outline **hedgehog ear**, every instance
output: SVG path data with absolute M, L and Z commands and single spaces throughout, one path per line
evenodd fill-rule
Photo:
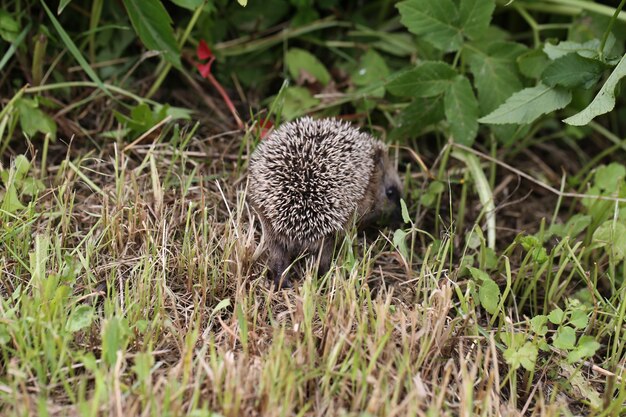
M 385 166 L 384 165 L 385 152 L 384 148 L 377 146 L 374 151 L 373 160 L 375 165 L 379 165 L 381 168 Z

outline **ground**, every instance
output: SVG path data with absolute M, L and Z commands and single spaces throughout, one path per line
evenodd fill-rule
M 254 130 L 211 133 L 188 126 L 169 128 L 124 148 L 116 141 L 98 147 L 72 142 L 51 144 L 45 177 L 36 158 L 24 178 L 45 178 L 43 188 L 31 202 L 22 194 L 23 210 L 3 214 L 0 283 L 0 350 L 4 362 L 0 394 L 3 415 L 125 415 L 262 416 L 317 415 L 534 415 L 538 416 L 581 415 L 601 410 L 617 415 L 624 411 L 624 380 L 611 370 L 623 369 L 623 339 L 611 329 L 624 325 L 624 303 L 613 305 L 612 315 L 605 314 L 613 300 L 602 272 L 607 261 L 591 270 L 586 249 L 570 238 L 548 240 L 547 263 L 537 259 L 537 255 L 514 240 L 547 229 L 557 203 L 563 211 L 579 202 L 557 196 L 478 154 L 475 159 L 495 172 L 497 251 L 488 248 L 483 210 L 464 165 L 450 156 L 450 145 L 437 154 L 424 151 L 423 159 L 436 180 L 423 173 L 411 152 L 399 151 L 411 222 L 399 233 L 387 229 L 366 239 L 355 229 L 337 243 L 336 260 L 329 274 L 318 278 L 304 267 L 295 271 L 300 278 L 293 290 L 274 291 L 266 278 L 262 255 L 255 260 L 260 228 L 246 201 L 246 160 L 258 138 Z M 561 307 L 572 322 L 583 297 L 573 298 L 586 282 L 597 285 L 584 318 L 591 317 L 587 332 L 602 344 L 595 358 L 567 362 L 568 349 L 547 345 L 562 328 L 552 322 L 540 350 L 541 331 L 534 332 L 530 318 Z M 507 301 L 489 314 L 489 284 L 481 284 L 481 271 Z M 429 185 L 439 180 L 447 189 L 423 204 Z M 541 178 L 552 173 L 528 162 L 531 173 Z M 531 149 L 517 161 L 537 158 Z M 528 372 L 523 360 L 533 361 Z

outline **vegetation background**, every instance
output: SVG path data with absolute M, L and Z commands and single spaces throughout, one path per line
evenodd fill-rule
M 626 73 L 626 1 L 546 0 L 347 0 L 92 0 L 0 0 L 0 415 L 40 415 L 271 416 L 626 415 L 626 166 L 626 108 L 619 86 Z M 353 230 L 336 247 L 336 260 L 328 275 L 317 278 L 304 268 L 295 290 L 274 292 L 267 282 L 262 261 L 254 256 L 260 238 L 246 200 L 246 158 L 273 125 L 306 114 L 344 117 L 394 145 L 405 187 L 404 226 L 367 237 Z

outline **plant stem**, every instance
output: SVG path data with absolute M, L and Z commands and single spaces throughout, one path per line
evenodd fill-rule
M 527 12 L 527 10 L 516 3 L 514 7 L 531 28 L 533 35 L 534 47 L 538 47 L 540 43 L 540 39 L 539 34 L 538 25 L 534 18 Z
M 94 64 L 96 60 L 95 55 L 95 34 L 97 30 L 100 19 L 103 6 L 103 0 L 94 0 L 91 10 L 89 26 L 89 31 L 88 42 L 89 46 L 88 51 L 90 63 Z
M 610 20 L 610 21 L 603 35 L 599 49 L 598 53 L 601 61 L 604 57 L 604 48 L 607 41 L 608 37 L 611 32 L 613 26 L 618 16 L 626 3 L 626 0 L 621 0 L 620 4 L 619 4 Z
M 50 138 L 50 133 L 45 134 L 44 143 L 44 147 L 42 153 L 42 159 L 41 166 L 40 179 L 44 179 L 46 174 L 47 156 Z
M 91 81 L 76 81 L 74 82 L 65 82 L 32 87 L 22 88 L 24 89 L 19 92 L 31 94 L 40 92 L 65 88 L 82 87 L 100 88 L 100 85 Z M 134 94 L 119 87 L 104 83 L 103 85 L 107 90 L 130 98 L 140 103 L 158 104 L 157 102 Z

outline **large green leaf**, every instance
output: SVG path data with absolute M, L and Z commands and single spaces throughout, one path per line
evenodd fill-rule
M 547 85 L 552 87 L 558 85 L 568 88 L 575 88 L 581 86 L 588 88 L 594 85 L 600 78 L 605 68 L 604 64 L 598 60 L 583 57 L 576 53 L 569 53 L 553 61 L 543 72 L 541 76 L 543 82 Z
M 163 5 L 159 0 L 122 0 L 129 15 L 131 22 L 136 32 L 145 46 L 150 49 L 163 52 L 164 59 L 177 68 L 182 68 L 180 57 L 180 52 L 175 39 L 171 24 L 171 19 Z
M 397 123 L 396 128 L 392 131 L 390 136 L 392 140 L 406 141 L 406 139 L 416 137 L 421 133 L 423 129 L 440 121 L 444 118 L 443 99 L 443 95 L 439 95 L 432 98 L 415 98 L 410 105 L 402 111 L 397 119 Z
M 181 7 L 185 8 L 189 10 L 195 10 L 202 5 L 203 5 L 204 1 L 205 0 L 169 0 L 171 1 L 177 5 Z
M 516 63 L 516 58 L 526 50 L 525 46 L 512 42 L 495 42 L 483 50 L 476 48 L 469 49 L 468 60 L 478 94 L 480 107 L 483 114 L 494 110 L 514 93 L 522 88 L 522 84 L 519 78 Z
M 38 104 L 35 100 L 23 98 L 20 98 L 15 105 L 19 114 L 20 126 L 24 134 L 31 138 L 38 132 L 45 134 L 49 134 L 52 140 L 56 139 L 57 126 L 53 119 L 38 108 Z
M 459 12 L 455 4 L 450 0 L 406 0 L 397 4 L 401 17 L 401 22 L 407 27 L 409 31 L 421 37 L 439 49 L 445 51 L 453 51 L 459 49 L 462 43 L 462 35 L 457 25 L 459 17 Z M 470 13 L 467 18 L 471 17 Z
M 551 62 L 546 54 L 541 49 L 533 49 L 522 54 L 517 57 L 517 62 L 520 73 L 528 78 L 539 79 L 542 73 Z
M 593 241 L 600 246 L 606 247 L 607 253 L 612 254 L 616 262 L 626 258 L 626 225 L 620 222 L 616 222 L 613 220 L 607 220 L 597 228 L 593 235 Z
M 543 50 L 551 60 L 553 60 L 574 52 L 586 58 L 594 58 L 598 56 L 598 50 L 601 43 L 599 39 L 594 39 L 581 43 L 570 41 L 562 41 L 557 44 L 546 43 Z M 614 44 L 607 42 L 603 52 L 606 56 Z
M 540 83 L 540 84 L 534 87 L 524 89 L 514 94 L 494 111 L 478 120 L 480 123 L 497 124 L 525 124 L 530 123 L 542 115 L 565 107 L 572 100 L 571 92 L 560 88 L 553 88 Z
M 473 39 L 480 37 L 488 27 L 491 19 L 492 14 L 495 8 L 495 0 L 462 0 L 460 3 L 460 24 L 463 32 L 468 38 Z
M 430 97 L 441 94 L 445 91 L 457 75 L 457 73 L 449 64 L 439 61 L 429 61 L 393 79 L 387 86 L 387 90 L 394 95 L 406 97 Z
M 331 77 L 323 64 L 311 53 L 305 50 L 297 48 L 290 48 L 285 57 L 285 63 L 293 79 L 297 79 L 302 76 L 314 78 L 322 84 L 325 85 L 330 81 Z
M 454 141 L 461 144 L 468 145 L 472 144 L 476 136 L 478 128 L 478 104 L 469 81 L 465 76 L 459 75 L 450 86 L 450 88 L 446 91 L 444 99 L 444 109 L 446 118 L 450 125 L 450 133 Z
M 368 93 L 371 97 L 383 97 L 385 93 L 383 82 L 389 74 L 389 68 L 388 68 L 384 58 L 373 49 L 369 49 L 361 58 L 359 64 L 352 73 L 351 79 L 354 84 L 359 87 L 369 88 L 376 84 L 380 84 L 381 86 L 373 91 L 369 90 Z
M 606 113 L 612 110 L 615 106 L 615 90 L 619 81 L 626 75 L 626 54 L 620 60 L 618 64 L 591 103 L 582 111 L 564 120 L 564 122 L 573 125 L 580 126 L 588 124 L 595 117 Z

